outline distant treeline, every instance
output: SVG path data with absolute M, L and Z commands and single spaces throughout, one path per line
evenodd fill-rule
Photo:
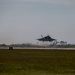
M 29 43 L 26 44 L 12 44 L 9 46 L 18 47 L 28 47 L 35 46 Z
M 38 47 L 40 46 L 33 44 L 27 43 L 25 44 L 12 44 L 8 45 L 4 44 L 0 44 L 0 47 Z
M 50 45 L 46 46 L 33 44 L 28 43 L 24 44 L 25 43 L 21 44 L 12 44 L 8 45 L 4 44 L 0 44 L 0 47 L 74 47 L 75 49 L 75 44 L 71 44 L 63 45 Z

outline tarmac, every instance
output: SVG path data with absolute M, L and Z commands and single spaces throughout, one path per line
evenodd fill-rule
M 34 49 L 43 50 L 41 49 L 46 50 L 75 50 L 75 48 L 51 48 L 53 47 L 49 48 L 45 48 L 41 47 L 42 48 L 30 47 L 13 47 L 13 49 Z M 9 47 L 0 47 L 0 49 L 9 49 Z
M 29 48 L 31 47 L 27 48 L 26 47 L 22 48 L 19 48 L 15 47 L 14 49 L 34 49 L 43 50 L 41 49 L 46 50 L 75 50 L 75 48 L 31 48 L 33 47 Z

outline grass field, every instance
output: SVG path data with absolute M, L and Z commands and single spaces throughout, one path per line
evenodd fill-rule
M 12 51 L 7 50 L 9 49 L 0 49 L 0 75 L 75 75 L 75 51 L 70 50 L 64 51 L 66 50 L 41 50 L 35 49 L 37 50 L 28 49 L 30 50 L 22 49 L 15 49 Z

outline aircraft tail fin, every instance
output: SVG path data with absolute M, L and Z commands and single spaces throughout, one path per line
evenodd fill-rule
M 41 37 L 43 38 L 42 34 Z

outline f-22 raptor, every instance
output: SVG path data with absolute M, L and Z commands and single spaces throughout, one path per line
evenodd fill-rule
M 39 41 L 44 41 L 42 42 L 46 41 L 53 42 L 51 41 L 55 41 L 57 40 L 52 38 L 48 35 L 44 37 L 41 35 L 42 38 L 36 39 Z

